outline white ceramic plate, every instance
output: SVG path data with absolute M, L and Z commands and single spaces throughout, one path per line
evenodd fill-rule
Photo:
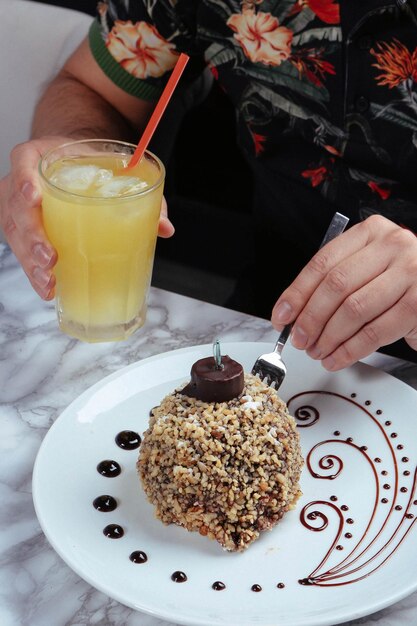
M 138 450 L 123 450 L 115 443 L 115 435 L 129 429 L 142 435 L 147 426 L 149 412 L 164 396 L 187 379 L 193 362 L 212 353 L 211 346 L 196 346 L 148 358 L 107 377 L 77 398 L 61 415 L 45 437 L 36 460 L 33 477 L 33 497 L 39 521 L 50 543 L 72 569 L 96 588 L 128 606 L 172 622 L 203 626 L 244 626 L 248 625 L 313 626 L 335 624 L 362 616 L 389 605 L 417 589 L 417 497 L 415 493 L 415 470 L 417 462 L 417 392 L 385 373 L 362 364 L 332 375 L 288 345 L 284 353 L 289 372 L 280 393 L 299 422 L 303 452 L 307 462 L 301 481 L 303 495 L 298 507 L 242 554 L 226 553 L 216 542 L 174 526 L 165 526 L 153 517 L 153 508 L 145 499 L 135 469 Z M 224 343 L 222 352 L 241 362 L 248 372 L 257 356 L 271 349 L 271 344 L 253 343 Z M 122 471 L 116 478 L 103 477 L 96 469 L 101 460 L 116 460 Z M 118 507 L 110 513 L 94 509 L 93 500 L 100 495 L 114 496 Z M 108 524 L 120 524 L 125 534 L 113 540 L 102 533 Z M 146 553 L 146 563 L 133 563 L 129 557 L 134 550 Z M 170 578 L 175 571 L 185 572 L 188 581 L 178 584 Z M 215 591 L 211 586 L 216 580 L 225 583 L 225 590 Z M 261 591 L 253 592 L 252 585 L 260 585 Z

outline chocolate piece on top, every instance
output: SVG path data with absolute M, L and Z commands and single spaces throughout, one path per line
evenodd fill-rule
M 191 378 L 190 383 L 185 386 L 182 392 L 185 395 L 196 398 L 205 402 L 223 402 L 228 401 L 238 396 L 243 391 L 244 383 L 244 374 L 242 365 L 226 355 L 221 357 L 221 367 L 218 366 L 214 357 L 207 357 L 199 360 L 194 363 L 191 369 Z

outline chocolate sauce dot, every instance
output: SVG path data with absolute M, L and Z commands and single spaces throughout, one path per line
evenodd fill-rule
M 336 550 L 340 550 L 339 551 L 343 550 L 343 546 L 341 545 L 337 545 L 336 548 Z
M 226 586 L 223 582 L 219 581 L 215 581 L 212 585 L 212 589 L 216 591 L 221 591 L 225 589 L 226 587 Z
M 137 550 L 137 551 L 132 552 L 129 557 L 129 558 L 133 563 L 140 564 L 147 562 L 148 558 L 145 552 Z
M 253 592 L 257 592 L 257 593 L 262 591 L 262 587 L 258 584 L 253 584 L 251 588 L 251 589 Z
M 335 432 L 333 433 L 335 436 L 339 436 L 340 435 L 340 431 L 339 430 L 335 430 L 337 431 L 333 431 Z
M 391 438 L 395 438 L 399 435 L 395 432 L 394 432 L 393 433 L 392 432 L 390 436 Z
M 401 461 L 402 459 L 402 463 L 403 462 L 405 463 L 409 461 L 409 458 L 407 457 L 402 457 Z
M 344 536 L 349 539 L 352 538 L 352 533 L 348 532 L 344 534 Z
M 398 446 L 397 444 L 397 449 L 400 450 L 401 450 L 405 447 L 401 444 L 399 444 Z
M 376 412 L 377 415 L 381 415 L 383 411 L 380 409 L 379 408 Z
M 374 460 L 375 463 L 380 463 L 381 461 L 382 460 L 378 457 L 377 456 Z
M 383 485 L 383 488 L 387 490 L 388 490 L 392 487 L 390 485 L 386 483 L 386 484 Z
M 371 401 L 370 400 L 366 400 L 365 403 L 366 407 L 367 406 L 371 405 Z
M 410 519 L 414 518 L 414 515 L 410 513 L 408 513 L 404 516 L 408 519 Z
M 405 487 L 401 487 L 400 490 L 402 493 L 405 493 L 409 490 Z
M 345 440 L 349 443 L 352 443 L 353 442 L 353 438 L 351 437 L 349 437 Z
M 115 498 L 109 495 L 101 495 L 94 499 L 93 505 L 95 509 L 101 512 L 111 512 L 117 508 L 117 502 Z
M 382 497 L 381 502 L 385 504 L 386 503 L 388 503 L 388 499 L 387 498 L 383 498 Z
M 103 529 L 103 533 L 106 537 L 114 539 L 117 539 L 123 537 L 124 533 L 123 529 L 120 525 L 116 524 L 109 524 Z
M 368 449 L 368 447 L 364 445 L 359 448 L 363 451 L 367 451 Z
M 353 524 L 354 522 L 355 521 L 351 518 L 347 518 L 349 519 L 346 519 L 346 522 L 349 524 Z
M 330 500 L 332 501 L 336 501 L 338 500 L 337 496 L 333 495 L 331 497 L 330 495 Z
M 298 580 L 299 584 L 305 586 L 309 586 L 314 584 L 314 579 L 308 578 L 303 578 L 305 579 L 300 579 Z
M 386 422 L 385 420 L 385 425 L 388 426 L 390 426 L 392 422 L 388 420 Z
M 403 473 L 404 476 L 408 476 L 410 475 L 410 471 L 409 470 L 405 470 Z
M 381 474 L 385 476 L 388 474 L 387 470 L 383 470 L 382 472 L 381 470 Z
M 100 462 L 97 466 L 97 470 L 102 476 L 107 477 L 115 477 L 121 474 L 121 467 L 116 461 L 107 459 Z
M 395 508 L 395 510 L 399 511 L 402 510 L 402 506 L 400 505 L 396 505 Z
M 357 396 L 357 394 L 356 393 L 352 393 L 351 396 L 351 398 L 356 398 Z
M 342 505 L 341 508 L 341 510 L 345 511 L 349 510 L 349 507 L 346 505 Z
M 185 573 L 181 571 L 175 571 L 171 576 L 171 580 L 177 583 L 182 583 L 186 581 L 187 581 L 187 577 Z
M 414 500 L 413 503 L 413 505 L 417 505 L 417 500 Z
M 285 584 L 281 582 L 276 585 L 278 589 L 282 589 L 285 588 Z
M 116 435 L 115 440 L 116 444 L 121 448 L 125 450 L 131 450 L 135 449 L 139 447 L 141 443 L 141 438 L 138 433 L 130 430 L 125 430 L 120 432 Z

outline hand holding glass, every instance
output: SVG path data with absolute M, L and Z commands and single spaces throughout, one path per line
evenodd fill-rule
M 58 260 L 55 268 L 56 282 L 56 309 L 61 330 L 71 336 L 90 342 L 123 340 L 129 336 L 145 322 L 147 295 L 151 278 L 165 174 L 164 166 L 158 158 L 147 150 L 137 166 L 126 168 L 135 150 L 135 145 L 109 140 L 87 140 L 69 143 L 49 151 L 40 161 L 40 174 L 43 192 L 42 213 L 46 234 L 58 253 Z

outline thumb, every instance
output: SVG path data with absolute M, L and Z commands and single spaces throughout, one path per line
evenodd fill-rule
M 162 238 L 167 238 L 171 237 L 174 233 L 175 229 L 168 217 L 168 210 L 167 203 L 165 197 L 163 197 L 161 205 L 160 220 L 159 219 L 158 235 Z

